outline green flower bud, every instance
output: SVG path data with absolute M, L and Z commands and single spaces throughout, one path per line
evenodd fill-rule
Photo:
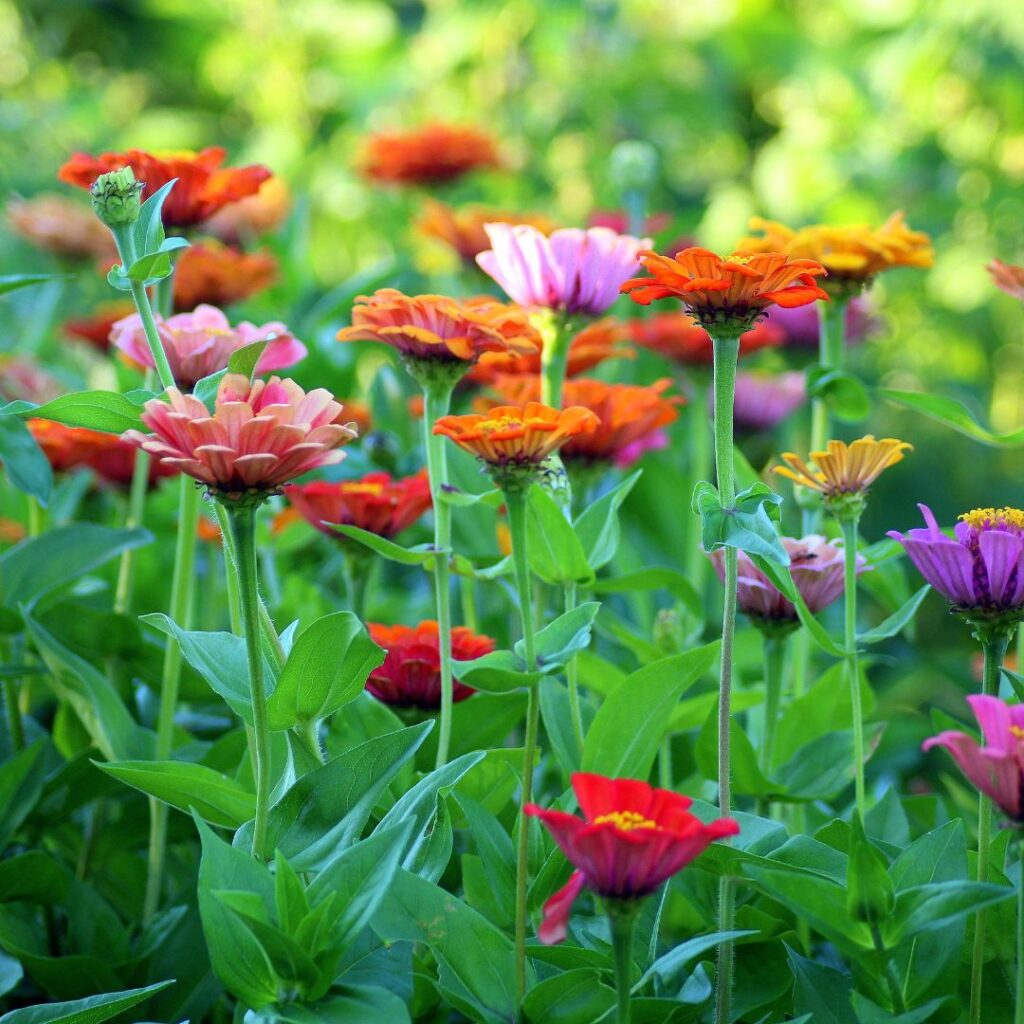
M 847 909 L 852 919 L 871 925 L 879 925 L 892 913 L 894 905 L 894 887 L 888 872 L 888 864 L 883 854 L 870 842 L 865 833 L 859 815 L 855 813 L 852 818 L 847 877 Z
M 134 223 L 139 218 L 141 206 L 141 194 L 145 184 L 137 180 L 131 167 L 125 167 L 115 171 L 106 173 L 98 177 L 89 189 L 95 214 L 111 229 Z
M 621 191 L 647 192 L 653 184 L 657 169 L 658 159 L 656 150 L 647 142 L 628 140 L 617 144 L 612 151 L 610 161 L 610 176 Z

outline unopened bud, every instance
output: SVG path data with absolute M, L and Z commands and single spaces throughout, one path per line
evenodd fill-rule
M 91 186 L 90 192 L 95 213 L 108 227 L 113 228 L 134 223 L 140 215 L 141 199 L 144 183 L 137 180 L 131 167 L 127 166 L 118 170 L 100 175 Z

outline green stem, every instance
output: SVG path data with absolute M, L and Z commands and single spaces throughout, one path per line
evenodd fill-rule
M 765 685 L 764 727 L 760 758 L 760 766 L 763 773 L 768 774 L 772 769 L 776 728 L 780 709 L 785 666 L 788 644 L 788 637 L 782 636 L 777 637 L 765 636 L 763 640 L 763 649 Z
M 866 815 L 865 758 L 864 728 L 857 646 L 856 622 L 857 618 L 857 552 L 858 520 L 853 518 L 841 520 L 841 528 L 844 541 L 844 607 L 845 613 L 844 646 L 846 655 L 847 673 L 851 699 L 854 758 L 855 791 L 857 811 L 863 821 Z
M 1014 1024 L 1024 1024 L 1024 843 L 1018 838 L 1017 846 L 1018 850 L 1018 873 L 1016 938 L 1017 942 L 1016 989 L 1015 996 L 1015 1011 Z
M 200 493 L 195 481 L 183 473 L 179 479 L 179 511 L 169 613 L 170 619 L 184 630 L 191 627 Z M 158 762 L 169 759 L 173 744 L 174 716 L 177 708 L 182 662 L 181 647 L 173 637 L 167 637 L 163 664 L 154 756 Z M 168 804 L 150 797 L 150 825 L 147 882 L 144 900 L 143 921 L 149 923 L 158 910 L 166 851 Z
M 568 690 L 570 714 L 578 751 L 582 757 L 584 739 L 584 726 L 579 695 L 578 680 L 578 667 L 575 655 L 573 655 L 566 664 L 565 668 Z M 576 607 L 576 585 L 572 583 L 564 585 L 564 610 L 567 614 Z
M 144 520 L 145 506 L 149 483 L 150 457 L 144 450 L 137 449 L 134 456 L 133 470 L 124 524 L 125 529 L 132 529 L 141 526 Z M 121 556 L 115 593 L 114 610 L 116 614 L 125 614 L 130 610 L 135 568 L 136 548 L 132 547 L 126 550 Z M 146 373 L 145 388 L 150 389 L 152 384 L 152 371 Z
M 712 471 L 712 452 L 709 401 L 710 388 L 704 374 L 700 374 L 693 377 L 687 408 L 687 443 L 689 454 L 690 493 L 699 481 L 710 479 Z M 692 523 L 696 533 L 688 539 L 685 565 L 687 577 L 700 596 L 703 597 L 709 562 L 701 546 L 699 518 L 690 517 L 688 521 Z
M 981 1024 L 983 1011 L 982 995 L 987 911 L 981 910 L 976 913 L 974 941 L 972 952 L 971 989 L 969 1016 L 970 1024 Z M 998 696 L 1002 665 L 1009 642 L 1009 636 L 1001 632 L 983 641 L 984 664 L 983 679 L 983 695 Z M 979 794 L 977 882 L 983 883 L 988 881 L 990 859 L 992 806 L 991 800 L 983 794 Z
M 225 578 L 229 618 L 232 633 L 239 636 L 242 632 L 242 624 L 240 598 L 238 587 L 237 559 L 230 517 L 226 509 L 220 503 L 214 502 L 213 507 L 221 537 L 226 571 Z
M 554 314 L 540 326 L 543 342 L 541 361 L 541 403 L 560 410 L 562 404 L 564 383 L 567 371 L 569 351 L 572 339 L 572 333 L 567 322 Z
M 724 509 L 731 510 L 736 502 L 733 423 L 735 380 L 740 342 L 738 333 L 728 334 L 722 331 L 719 336 L 712 335 L 714 346 L 714 426 L 715 462 L 720 502 Z M 731 809 L 731 694 L 733 670 L 733 650 L 737 604 L 738 554 L 736 547 L 725 547 L 725 568 L 718 725 L 718 760 L 719 808 L 722 816 L 728 816 Z M 715 1024 L 729 1024 L 731 1017 L 732 978 L 734 953 L 732 942 L 719 945 Z M 732 931 L 734 914 L 734 879 L 726 873 L 721 878 L 719 900 L 719 931 Z
M 479 632 L 478 617 L 476 603 L 476 579 L 468 574 L 459 577 L 458 581 L 463 623 L 465 627 L 474 632 Z
M 432 497 L 435 529 L 434 544 L 436 555 L 434 566 L 435 594 L 439 632 L 439 646 L 441 678 L 441 700 L 438 745 L 436 767 L 441 767 L 447 763 L 450 744 L 453 708 L 453 689 L 451 643 L 452 626 L 450 584 L 451 526 L 451 506 L 442 498 L 447 482 L 447 464 L 444 438 L 433 433 L 433 425 L 449 411 L 454 382 L 434 381 L 424 384 L 425 404 L 423 422 L 425 450 Z
M 871 925 L 872 940 L 876 951 L 884 967 L 893 1007 L 893 1012 L 898 1015 L 906 1012 L 906 1007 L 899 980 L 889 953 L 885 946 L 880 929 L 877 925 Z
M 248 660 L 255 745 L 256 785 L 256 805 L 252 844 L 252 856 L 258 860 L 267 860 L 266 842 L 267 822 L 271 789 L 270 737 L 263 669 L 263 654 L 257 572 L 257 556 L 255 538 L 255 509 L 234 507 L 229 509 L 233 529 L 244 634 Z
M 348 609 L 360 619 L 365 619 L 365 604 L 366 582 L 369 566 L 369 560 L 358 557 L 352 557 L 348 551 L 343 551 L 342 556 L 342 573 Z
M 819 302 L 818 307 L 820 320 L 819 343 L 819 367 L 824 370 L 843 369 L 845 350 L 844 344 L 846 300 L 834 299 L 827 302 Z M 832 427 L 828 403 L 823 399 L 813 399 L 812 410 L 811 451 L 822 450 L 830 436 Z
M 632 960 L 633 940 L 636 914 L 634 907 L 626 907 L 624 912 L 609 910 L 608 915 L 612 941 L 617 1012 L 616 1024 L 630 1024 L 631 1012 Z
M 45 511 L 42 505 L 33 497 L 28 497 L 28 524 L 27 531 L 29 537 L 38 537 L 45 531 Z
M 527 671 L 534 671 L 536 664 L 531 583 L 527 544 L 525 492 L 508 490 L 505 494 L 512 548 Z M 529 839 L 531 818 L 521 815 L 519 821 L 516 870 L 515 935 L 515 963 L 518 1006 L 526 990 L 526 941 Z M 536 686 L 529 687 L 523 767 L 521 808 L 531 802 L 539 723 L 539 700 Z

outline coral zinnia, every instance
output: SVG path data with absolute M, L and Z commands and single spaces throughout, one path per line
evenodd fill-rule
M 911 529 L 907 535 L 892 530 L 888 535 L 902 544 L 911 560 L 927 581 L 951 603 L 956 611 L 979 617 L 997 616 L 1024 617 L 1024 511 L 1012 508 L 990 508 L 976 509 L 961 516 L 952 539 L 942 532 L 930 508 L 920 503 L 919 507 L 926 523 L 926 528 Z
M 670 312 L 628 321 L 629 336 L 634 342 L 684 366 L 711 368 L 714 358 L 713 343 L 707 331 L 686 314 Z M 783 332 L 767 320 L 761 320 L 740 338 L 740 356 L 747 355 L 762 348 L 780 345 L 784 339 Z
M 290 503 L 311 525 L 336 540 L 346 540 L 343 535 L 331 528 L 335 525 L 351 525 L 389 539 L 395 536 L 416 521 L 432 505 L 429 481 L 425 470 L 409 477 L 394 479 L 385 472 L 370 473 L 357 480 L 334 482 L 317 481 L 286 487 L 285 494 Z
M 408 131 L 382 132 L 367 138 L 361 167 L 366 176 L 378 182 L 405 184 L 434 184 L 452 181 L 476 169 L 497 167 L 501 163 L 492 137 L 476 128 L 433 123 Z
M 490 299 L 459 300 L 437 295 L 408 296 L 395 289 L 383 288 L 371 295 L 357 298 L 352 315 L 353 325 L 338 332 L 339 341 L 375 341 L 393 346 L 401 355 L 418 360 L 454 363 L 471 363 L 486 351 L 523 355 L 538 351 L 541 338 L 528 323 L 523 312 Z
M 1009 705 L 996 697 L 987 695 L 973 695 L 966 698 L 981 728 L 985 743 L 984 748 L 971 736 L 959 731 L 946 731 L 925 741 L 922 748 L 926 751 L 938 746 L 947 749 L 954 758 L 964 774 L 979 791 L 987 796 L 1019 827 L 1024 821 L 1024 804 L 1021 799 L 1024 788 L 1024 704 Z
M 220 310 L 210 305 L 200 305 L 190 313 L 180 313 L 165 320 L 155 317 L 159 335 L 176 383 L 189 390 L 200 380 L 227 367 L 230 357 L 236 350 L 254 342 L 270 339 L 260 358 L 256 368 L 258 374 L 289 367 L 307 355 L 306 347 L 291 335 L 284 323 L 272 322 L 259 326 L 246 321 L 232 327 L 226 315 Z M 111 342 L 137 364 L 152 368 L 153 359 L 139 315 L 133 314 L 115 323 L 111 333 Z
M 725 326 L 749 329 L 772 303 L 787 307 L 801 306 L 828 297 L 814 280 L 826 272 L 819 262 L 803 259 L 791 259 L 777 252 L 753 253 L 740 251 L 723 258 L 706 249 L 696 247 L 681 251 L 673 258 L 648 251 L 641 254 L 643 266 L 651 276 L 633 278 L 622 284 L 621 289 L 642 305 L 667 297 L 676 297 L 682 300 L 688 312 L 708 329 Z
M 366 684 L 367 690 L 378 699 L 393 706 L 418 708 L 427 711 L 437 711 L 441 702 L 441 684 L 438 623 L 428 619 L 414 628 L 401 625 L 387 626 L 371 622 L 367 624 L 371 639 L 387 652 L 384 662 L 371 673 Z M 451 633 L 452 655 L 455 660 L 468 661 L 481 657 L 495 650 L 495 642 L 488 636 L 476 634 L 464 627 L 455 627 Z M 456 681 L 453 685 L 453 701 L 465 700 L 476 691 Z
M 1024 267 L 1007 264 L 997 259 L 993 259 L 986 267 L 994 284 L 1003 291 L 1017 299 L 1024 301 Z
M 222 168 L 227 151 L 220 147 L 209 147 L 197 153 L 188 151 L 156 154 L 132 148 L 121 153 L 106 152 L 97 157 L 78 152 L 59 169 L 58 178 L 66 183 L 88 189 L 100 175 L 130 166 L 138 180 L 144 183 L 143 198 L 148 197 L 172 180 L 177 181 L 163 205 L 162 218 L 165 226 L 190 227 L 204 221 L 226 205 L 256 193 L 264 181 L 271 177 L 271 172 L 260 164 L 238 168 Z
M 357 435 L 352 425 L 342 422 L 343 407 L 321 388 L 306 393 L 293 381 L 272 377 L 269 381 L 251 380 L 241 374 L 228 374 L 220 382 L 212 415 L 198 398 L 169 387 L 163 397 L 147 401 L 141 418 L 153 435 L 130 429 L 123 438 L 205 484 L 221 500 L 236 501 L 246 498 L 259 501 L 306 472 L 342 461 L 346 455 L 338 449 Z
M 23 400 L 42 404 L 48 402 L 64 393 L 64 389 L 60 381 L 30 357 L 6 354 L 0 354 L 0 399 L 7 401 Z
M 575 869 L 567 885 L 545 902 L 543 921 L 537 935 L 544 944 L 555 944 L 565 939 L 572 902 L 585 885 L 604 898 L 617 901 L 642 899 L 697 857 L 715 840 L 738 834 L 740 826 L 732 818 L 721 818 L 706 825 L 688 811 L 693 801 L 674 792 L 651 787 L 645 782 L 577 772 L 571 779 L 583 817 L 528 804 L 523 813 L 540 818 Z
M 225 206 L 204 223 L 204 230 L 225 242 L 235 244 L 256 238 L 274 231 L 287 217 L 291 208 L 291 194 L 283 179 L 275 176 L 265 180 L 256 193 Z
M 545 308 L 569 314 L 604 315 L 617 299 L 622 282 L 638 269 L 640 253 L 652 241 L 619 234 L 606 228 L 560 229 L 546 235 L 526 224 L 511 225 L 498 223 L 484 226 L 492 247 L 476 256 L 478 265 L 497 282 L 514 302 L 526 308 Z
M 537 214 L 519 214 L 476 206 L 457 209 L 433 199 L 427 199 L 422 214 L 415 225 L 422 234 L 439 240 L 447 245 L 465 262 L 473 264 L 477 255 L 491 247 L 485 228 L 486 223 L 526 224 L 546 234 L 555 229 L 555 224 L 547 217 Z
M 177 262 L 173 285 L 175 310 L 180 311 L 192 310 L 202 304 L 221 306 L 233 304 L 266 289 L 273 283 L 277 270 L 277 261 L 267 252 L 246 253 L 211 238 L 183 250 Z
M 100 259 L 117 257 L 116 247 L 110 232 L 88 206 L 60 195 L 44 194 L 29 200 L 12 200 L 6 207 L 7 219 L 13 231 L 38 248 L 66 257 L 81 259 Z

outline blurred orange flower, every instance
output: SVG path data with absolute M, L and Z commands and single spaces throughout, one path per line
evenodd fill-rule
M 491 248 L 491 243 L 484 229 L 486 223 L 527 224 L 546 234 L 555 229 L 557 225 L 547 217 L 537 214 L 519 214 L 477 206 L 458 209 L 428 197 L 424 204 L 423 212 L 415 225 L 422 234 L 442 241 L 458 254 L 466 262 L 475 265 L 475 256 Z
M 713 344 L 707 331 L 685 313 L 662 313 L 643 319 L 634 319 L 627 324 L 629 337 L 636 343 L 682 365 L 710 367 L 713 363 Z M 748 355 L 761 348 L 781 345 L 785 340 L 785 332 L 769 320 L 759 320 L 752 329 L 740 337 L 740 355 Z
M 408 296 L 394 289 L 384 287 L 372 295 L 358 297 L 352 315 L 352 326 L 342 329 L 336 337 L 341 341 L 375 341 L 390 345 L 404 355 L 418 359 L 448 362 L 472 362 L 485 351 L 504 352 L 520 355 L 539 350 L 541 337 L 529 323 L 523 311 L 489 298 L 459 300 L 437 295 Z
M 175 310 L 190 311 L 200 304 L 209 304 L 221 307 L 240 301 L 265 289 L 273 282 L 277 271 L 277 263 L 273 256 L 265 252 L 246 253 L 211 238 L 183 250 L 177 262 L 173 285 Z
M 68 319 L 63 325 L 64 333 L 73 338 L 86 341 L 102 352 L 107 352 L 111 346 L 110 336 L 112 328 L 117 322 L 134 313 L 135 307 L 131 301 L 114 301 L 99 304 L 90 316 Z
M 204 230 L 223 241 L 234 244 L 258 238 L 272 232 L 282 224 L 290 213 L 292 203 L 290 191 L 282 178 L 275 176 L 265 180 L 256 193 L 245 197 L 222 208 L 204 223 Z
M 87 189 L 102 174 L 130 165 L 137 179 L 144 183 L 143 198 L 150 196 L 170 181 L 176 179 L 176 183 L 164 203 L 162 214 L 165 226 L 190 227 L 204 221 L 226 205 L 256 193 L 264 181 L 271 177 L 271 172 L 260 164 L 237 168 L 221 168 L 226 156 L 226 150 L 220 147 L 209 147 L 198 153 L 188 151 L 165 153 L 153 153 L 131 148 L 122 153 L 106 152 L 96 157 L 83 153 L 76 153 L 59 170 L 58 179 L 72 185 Z
M 27 532 L 24 526 L 20 523 L 10 519 L 4 518 L 0 518 L 0 543 L 13 544 L 18 542 L 25 538 Z
M 378 182 L 406 184 L 436 184 L 452 181 L 475 169 L 498 167 L 500 162 L 495 144 L 490 135 L 475 128 L 434 123 L 406 131 L 381 132 L 368 138 L 362 160 L 362 170 L 367 177 Z
M 620 288 L 640 304 L 647 305 L 652 301 L 668 297 L 677 297 L 683 301 L 689 313 L 708 329 L 725 325 L 733 329 L 740 327 L 750 328 L 766 307 L 774 303 L 787 308 L 798 307 L 829 296 L 815 283 L 815 277 L 826 274 L 825 268 L 813 260 L 793 259 L 776 252 L 753 253 L 737 252 L 723 258 L 706 249 L 690 248 L 677 253 L 674 259 L 648 250 L 641 254 L 642 264 L 651 276 L 629 279 Z
M 1019 300 L 1024 301 L 1024 267 L 1007 264 L 994 258 L 987 268 L 994 284 L 1003 291 Z
M 87 205 L 60 195 L 44 194 L 29 200 L 15 199 L 9 202 L 6 208 L 7 221 L 13 231 L 36 247 L 62 256 L 80 259 L 100 259 L 115 258 L 117 254 L 113 236 Z
M 522 405 L 495 406 L 485 414 L 451 415 L 440 418 L 432 429 L 435 434 L 447 437 L 491 466 L 538 466 L 571 438 L 594 431 L 598 425 L 595 413 L 575 405 L 559 411 L 535 401 L 529 401 Z
M 0 354 L 0 399 L 7 401 L 23 400 L 42 404 L 48 402 L 64 393 L 64 389 L 60 381 L 30 357 L 17 355 Z

